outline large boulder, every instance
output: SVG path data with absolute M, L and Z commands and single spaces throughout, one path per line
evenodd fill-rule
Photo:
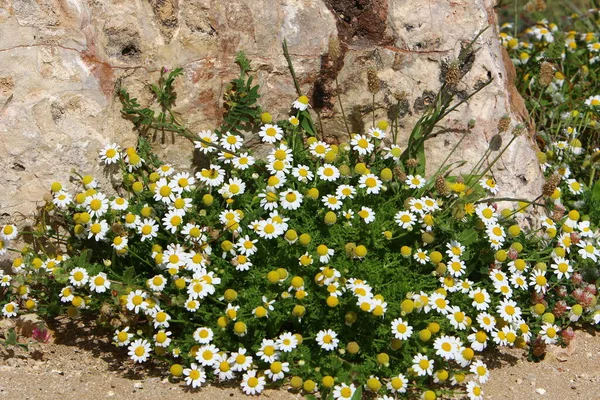
M 341 96 L 355 131 L 370 127 L 373 109 L 371 95 L 367 90 L 367 68 L 375 69 L 382 89 L 375 95 L 375 117 L 385 117 L 385 110 L 402 96 L 400 144 L 404 143 L 430 95 L 439 89 L 441 62 L 455 58 L 463 45 L 490 26 L 475 42 L 479 50 L 474 64 L 458 88 L 467 92 L 492 76 L 493 82 L 443 123 L 450 131 L 427 142 L 428 171 L 441 162 L 461 135 L 451 130 L 464 128 L 468 120 L 476 119 L 476 127 L 450 161 L 466 159 L 465 172 L 480 159 L 496 129 L 497 121 L 505 114 L 512 115 L 513 125 L 523 121 L 524 113 L 510 81 L 500 46 L 492 0 L 457 0 L 450 2 L 428 2 L 408 0 L 87 0 L 6 0 L 0 8 L 0 122 L 0 214 L 31 213 L 53 180 L 67 182 L 72 170 L 93 174 L 106 186 L 110 185 L 96 161 L 98 150 L 109 141 L 132 146 L 137 138 L 131 124 L 120 116 L 120 104 L 115 95 L 115 86 L 124 86 L 146 106 L 153 100 L 146 84 L 156 80 L 162 67 L 183 67 L 186 75 L 177 81 L 177 109 L 193 131 L 218 127 L 222 113 L 222 87 L 239 73 L 233 62 L 238 49 L 247 53 L 261 85 L 262 107 L 282 118 L 296 95 L 280 46 L 285 37 L 304 93 L 308 93 L 321 115 L 326 136 L 334 139 L 346 135 L 336 95 L 335 80 L 337 76 Z M 494 168 L 494 175 L 507 195 L 534 198 L 540 191 L 542 175 L 536 161 L 534 145 L 529 135 L 522 135 Z M 186 139 L 158 136 L 155 145 L 164 158 L 178 167 L 190 167 L 193 147 Z M 340 41 L 340 57 L 334 61 L 327 53 L 331 39 Z

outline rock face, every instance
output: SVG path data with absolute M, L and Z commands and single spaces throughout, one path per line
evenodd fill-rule
M 458 87 L 469 92 L 480 82 L 493 76 L 494 82 L 443 122 L 447 128 L 464 128 L 470 118 L 477 120 L 477 126 L 452 159 L 469 161 L 466 170 L 480 159 L 496 129 L 498 118 L 507 113 L 513 117 L 513 125 L 521 121 L 522 115 L 510 103 L 511 89 L 497 36 L 493 0 L 462 0 L 435 2 L 400 0 L 6 0 L 0 7 L 0 170 L 0 215 L 30 214 L 53 180 L 67 182 L 72 170 L 96 176 L 106 188 L 110 177 L 104 176 L 96 160 L 98 150 L 106 143 L 135 144 L 136 135 L 130 123 L 120 117 L 120 104 L 114 93 L 117 85 L 124 86 L 146 106 L 152 99 L 146 84 L 157 79 L 161 67 L 183 67 L 186 75 L 177 82 L 177 108 L 192 130 L 216 128 L 222 115 L 221 103 L 223 86 L 239 72 L 233 61 L 237 50 L 244 50 L 250 58 L 261 87 L 261 106 L 281 119 L 296 96 L 281 49 L 281 41 L 286 38 L 303 91 L 311 96 L 313 107 L 321 112 L 326 137 L 342 137 L 346 134 L 335 92 L 336 77 L 354 132 L 370 128 L 373 109 L 371 94 L 367 91 L 367 68 L 375 68 L 382 89 L 375 96 L 375 117 L 385 117 L 385 110 L 402 94 L 400 117 L 403 134 L 399 142 L 404 144 L 428 97 L 440 87 L 440 62 L 457 57 L 461 46 L 475 37 L 484 27 L 491 26 L 477 41 L 478 52 L 474 65 Z M 525 134 L 505 154 L 493 172 L 507 195 L 532 198 L 540 192 L 541 176 L 531 139 Z M 189 167 L 192 161 L 192 146 L 186 139 L 166 137 L 154 143 L 164 158 L 179 167 Z M 427 143 L 429 169 L 440 163 L 459 138 L 459 133 L 445 133 Z M 339 59 L 332 60 L 328 53 L 329 38 L 336 38 L 341 42 Z

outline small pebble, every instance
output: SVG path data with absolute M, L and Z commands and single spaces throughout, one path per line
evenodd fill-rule
M 111 390 L 112 391 L 108 391 L 106 397 L 111 397 L 115 395 L 115 392 Z
M 541 395 L 544 395 L 546 392 L 546 390 L 542 388 L 538 388 L 534 391 L 537 393 Z

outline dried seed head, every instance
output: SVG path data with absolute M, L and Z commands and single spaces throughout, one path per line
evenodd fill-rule
M 497 128 L 499 133 L 506 132 L 510 126 L 511 121 L 510 116 L 509 117 L 506 113 L 504 116 L 502 116 L 498 122 Z
M 331 60 L 336 61 L 340 58 L 341 54 L 341 45 L 339 39 L 335 36 L 331 35 L 329 39 L 328 46 L 328 55 Z
M 111 227 L 112 232 L 118 235 L 122 234 L 123 232 L 123 226 L 119 223 L 113 223 Z
M 407 177 L 406 173 L 401 170 L 400 167 L 396 166 L 394 169 L 394 174 L 399 181 L 405 181 Z
M 393 94 L 394 98 L 399 102 L 405 99 L 406 99 L 407 95 L 408 94 L 404 91 L 395 91 Z
M 406 161 L 406 166 L 409 168 L 414 168 L 418 166 L 419 164 L 418 160 L 413 158 L 411 158 Z
M 536 0 L 531 0 L 524 6 L 524 10 L 529 13 L 531 13 L 535 11 L 536 9 Z
M 457 62 L 451 62 L 447 70 L 445 80 L 446 84 L 450 86 L 450 87 L 454 87 L 459 83 L 461 76 L 460 70 L 459 66 Z
M 380 82 L 378 77 L 376 69 L 372 67 L 367 70 L 367 76 L 368 90 L 373 94 L 379 92 L 380 88 Z
M 560 221 L 563 217 L 565 213 L 565 208 L 558 205 L 557 205 L 554 210 L 551 216 L 552 220 L 556 221 Z
M 444 196 L 448 194 L 448 189 L 446 181 L 442 176 L 438 176 L 436 179 L 435 184 L 436 189 L 439 195 Z
M 545 0 L 536 0 L 535 2 L 535 6 L 537 11 L 545 11 L 546 9 L 546 4 Z
M 515 136 L 519 136 L 525 132 L 525 126 L 522 124 L 517 124 L 513 130 L 512 134 Z
M 553 175 L 549 177 L 543 186 L 543 195 L 547 196 L 551 196 L 560 182 L 561 178 L 559 174 L 553 174 Z
M 548 86 L 552 81 L 554 77 L 554 70 L 553 65 L 547 62 L 545 62 L 541 65 L 539 77 L 539 81 L 542 86 Z

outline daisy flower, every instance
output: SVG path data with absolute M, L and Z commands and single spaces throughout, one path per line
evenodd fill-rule
M 392 377 L 386 386 L 388 390 L 394 393 L 406 393 L 408 385 L 408 380 L 403 374 L 399 374 L 396 376 Z
M 419 248 L 418 248 L 413 255 L 413 258 L 418 262 L 423 265 L 427 263 L 430 259 L 428 255 L 427 256 L 427 252 Z
M 407 340 L 411 336 L 413 332 L 413 328 L 401 318 L 397 318 L 392 321 L 391 325 L 392 333 L 396 339 L 403 340 Z
M 73 291 L 74 291 L 73 287 L 69 286 L 62 288 L 60 294 L 61 298 L 61 302 L 68 303 L 72 301 L 74 297 Z
M 444 315 L 448 314 L 450 305 L 444 294 L 435 292 L 437 293 L 433 293 L 430 297 L 430 300 L 431 308 L 440 313 Z
M 324 142 L 320 141 L 315 141 L 309 146 L 309 150 L 312 155 L 319 158 L 325 158 L 326 153 L 330 151 L 331 148 L 330 145 Z
M 231 197 L 241 195 L 245 192 L 246 185 L 241 179 L 237 178 L 230 178 L 228 182 L 221 187 L 218 192 L 228 198 Z
M 176 233 L 179 228 L 183 222 L 183 217 L 185 214 L 184 210 L 172 209 L 168 211 L 162 219 L 165 230 L 173 234 Z
M 459 277 L 463 275 L 466 271 L 466 267 L 465 262 L 455 257 L 448 262 L 448 271 L 452 276 Z
M 147 307 L 147 303 L 145 300 L 148 296 L 146 293 L 138 289 L 129 293 L 126 299 L 126 305 L 127 309 L 136 313 L 139 313 L 139 311 L 144 311 Z
M 402 228 L 411 230 L 417 221 L 417 217 L 415 215 L 408 211 L 399 211 L 395 216 L 394 218 L 396 223 Z
M 424 376 L 433 374 L 434 362 L 433 360 L 429 360 L 427 356 L 419 353 L 413 357 L 412 361 L 413 363 L 412 368 L 418 376 Z
M 190 312 L 196 312 L 199 308 L 199 303 L 195 298 L 191 297 L 190 297 L 186 300 L 185 305 L 185 309 Z
M 151 346 L 149 342 L 145 339 L 137 339 L 130 344 L 128 348 L 129 351 L 128 354 L 133 361 L 140 363 L 147 361 L 151 351 Z
M 486 226 L 491 225 L 497 223 L 498 217 L 495 211 L 492 207 L 482 203 L 483 204 L 478 204 L 475 210 L 476 215 L 482 220 Z
M 283 135 L 283 130 L 279 126 L 270 124 L 266 124 L 262 126 L 258 134 L 261 138 L 263 142 L 272 144 L 282 139 Z
M 359 178 L 359 188 L 365 188 L 367 194 L 377 194 L 381 191 L 382 184 L 381 180 L 374 174 L 368 174 L 364 175 Z
M 208 344 L 203 346 L 198 349 L 195 356 L 197 361 L 203 366 L 210 367 L 214 366 L 218 359 L 219 352 L 219 348 L 211 344 Z
M 201 171 L 196 173 L 195 177 L 201 182 L 211 187 L 217 187 L 221 185 L 224 181 L 225 173 L 224 169 L 219 166 L 215 164 L 211 164 L 209 169 L 202 169 Z
M 250 156 L 247 152 L 242 152 L 239 156 L 235 156 L 232 160 L 233 167 L 239 170 L 245 170 L 249 168 L 250 166 L 254 165 L 255 161 L 254 157 Z
M 290 210 L 295 210 L 299 208 L 302 204 L 303 196 L 297 191 L 291 189 L 287 189 L 289 190 L 284 191 L 279 194 L 281 199 L 281 205 L 283 209 Z
M 171 164 L 164 164 L 162 165 L 156 169 L 156 173 L 158 173 L 160 177 L 168 177 L 174 173 L 175 171 Z
M 340 176 L 340 173 L 337 167 L 333 166 L 335 165 L 325 163 L 324 165 L 318 168 L 317 172 L 317 176 L 322 180 L 330 182 L 336 181 Z
M 589 97 L 585 100 L 585 104 L 590 107 L 596 107 L 600 106 L 600 95 L 594 95 Z
M 436 355 L 440 356 L 446 360 L 451 360 L 455 359 L 457 355 L 462 344 L 458 338 L 451 336 L 443 335 L 435 339 L 433 346 L 436 351 Z
M 183 373 L 185 377 L 185 381 L 187 385 L 192 386 L 192 388 L 196 388 L 201 386 L 206 380 L 206 374 L 203 368 L 194 363 L 191 363 L 190 368 L 183 369 Z
M 486 289 L 477 288 L 469 292 L 469 298 L 473 299 L 472 306 L 476 309 L 480 311 L 484 311 L 489 308 L 489 304 L 491 300 L 490 296 Z
M 121 157 L 120 152 L 120 146 L 114 143 L 107 145 L 100 150 L 100 159 L 105 165 L 116 164 Z
M 154 292 L 161 292 L 164 288 L 165 287 L 167 282 L 166 278 L 162 275 L 155 275 L 154 277 L 147 280 L 146 283 L 147 287 Z
M 82 287 L 88 282 L 89 278 L 88 272 L 84 268 L 76 267 L 70 273 L 69 280 L 74 287 Z
M 448 306 L 448 313 L 446 316 L 449 321 L 454 328 L 458 330 L 465 330 L 467 326 L 466 323 L 466 316 L 464 312 L 462 312 L 458 306 Z
M 548 280 L 545 275 L 546 271 L 538 270 L 540 269 L 534 269 L 530 277 L 530 286 L 534 286 L 533 287 L 537 293 L 545 294 L 548 286 Z
M 269 369 L 266 370 L 265 373 L 273 382 L 284 378 L 286 372 L 289 372 L 289 362 L 284 362 L 276 361 L 271 363 Z
M 276 342 L 277 346 L 277 349 L 283 352 L 290 352 L 296 348 L 298 344 L 298 340 L 294 334 L 286 332 L 279 336 Z
M 367 134 L 373 138 L 381 140 L 385 138 L 386 137 L 386 133 L 381 129 L 377 127 L 371 127 L 367 132 Z
M 362 218 L 365 223 L 368 224 L 374 221 L 375 219 L 375 213 L 371 208 L 362 206 L 359 212 L 358 213 L 359 217 Z
M 478 360 L 471 364 L 469 369 L 470 371 L 476 378 L 481 384 L 483 384 L 487 382 L 489 378 L 489 370 L 485 363 L 484 364 L 482 360 Z
M 299 124 L 299 119 L 294 116 L 292 116 L 288 118 L 288 122 L 293 126 L 298 126 Z
M 267 218 L 269 219 L 260 221 L 257 227 L 256 232 L 261 238 L 272 239 L 280 236 L 285 233 L 280 224 L 276 222 L 271 218 Z
M 356 387 L 352 384 L 348 385 L 344 383 L 340 384 L 342 385 L 338 385 L 334 386 L 333 397 L 335 400 L 344 399 L 352 399 L 356 391 Z
M 154 312 L 152 316 L 154 320 L 154 327 L 155 329 L 160 328 L 168 328 L 170 325 L 168 321 L 171 319 L 170 315 L 163 311 L 157 310 L 158 311 Z
M 272 174 L 280 174 L 285 175 L 289 174 L 291 166 L 291 163 L 284 161 L 278 160 L 274 160 L 274 161 L 267 163 L 266 166 L 267 170 Z
M 121 197 L 115 197 L 110 203 L 110 208 L 114 210 L 120 211 L 125 210 L 129 207 L 129 202 L 125 199 Z
M 337 210 L 341 208 L 343 204 L 341 200 L 338 196 L 330 195 L 326 195 L 321 198 L 321 200 L 326 207 L 331 210 Z
M 93 217 L 97 218 L 103 216 L 108 210 L 109 205 L 109 201 L 103 193 L 96 193 L 91 196 L 87 197 L 84 204 L 88 213 Z
M 267 363 L 271 363 L 275 361 L 279 358 L 279 353 L 277 350 L 278 346 L 274 340 L 270 339 L 263 339 L 259 350 L 256 354 L 262 361 Z M 297 341 L 296 337 L 292 335 L 293 339 Z M 292 339 L 288 339 L 291 343 Z
M 231 366 L 228 361 L 228 355 L 225 353 L 220 353 L 217 357 L 213 366 L 213 374 L 218 377 L 219 381 L 224 381 L 233 379 L 235 377 L 234 373 L 231 369 Z
M 467 396 L 469 400 L 483 400 L 484 398 L 483 394 L 484 394 L 480 384 L 479 384 L 475 381 L 469 381 L 466 386 Z
M 359 155 L 365 155 L 369 154 L 373 151 L 374 147 L 373 143 L 371 143 L 367 137 L 363 135 L 355 134 L 350 143 L 353 149 L 359 153 Z
M 234 152 L 238 150 L 242 147 L 243 143 L 243 138 L 240 136 L 234 135 L 229 132 L 228 132 L 221 138 L 220 142 L 221 146 L 225 148 L 225 149 L 229 151 Z
M 308 166 L 300 164 L 293 168 L 291 173 L 293 177 L 297 179 L 298 181 L 306 183 L 307 182 L 312 180 L 314 176 L 314 175 Z
M 392 146 L 384 148 L 385 153 L 384 158 L 385 159 L 392 159 L 395 161 L 399 161 L 401 155 L 403 150 L 399 146 L 395 145 L 392 145 Z
M 495 180 L 491 177 L 485 177 L 479 180 L 479 182 L 482 188 L 488 191 L 492 194 L 495 195 L 499 192 L 499 189 L 497 185 Z
M 330 329 L 326 330 L 322 330 L 318 332 L 316 336 L 316 340 L 319 345 L 323 349 L 327 351 L 332 351 L 338 347 L 339 339 L 337 339 L 337 334 L 333 330 Z
M 195 148 L 200 149 L 198 150 L 204 154 L 212 153 L 217 149 L 211 145 L 217 143 L 218 139 L 217 135 L 209 130 L 205 130 L 198 133 L 199 140 L 194 141 Z
M 256 370 L 251 370 L 243 375 L 243 378 L 241 383 L 241 387 L 244 393 L 248 395 L 253 395 L 258 394 L 262 392 L 265 386 L 266 382 L 265 378 L 262 376 L 258 377 L 256 376 L 257 372 Z
M 160 201 L 166 204 L 172 204 L 175 200 L 175 193 L 172 188 L 169 182 L 166 178 L 162 178 L 157 181 L 155 185 L 154 196 L 154 201 Z
M 577 195 L 583 193 L 583 186 L 577 180 L 573 179 L 568 179 L 566 182 L 568 186 L 569 190 L 572 194 Z
M 329 263 L 329 262 L 331 258 L 334 254 L 334 250 L 329 248 L 326 245 L 322 244 L 318 246 L 316 251 L 319 256 L 319 261 L 322 263 Z
M 111 282 L 107 278 L 107 274 L 102 272 L 101 272 L 94 276 L 89 279 L 90 290 L 97 293 L 102 293 L 106 292 L 106 290 L 110 288 Z
M 133 337 L 134 337 L 134 334 L 130 333 L 129 332 L 129 327 L 125 327 L 125 328 L 116 331 L 114 336 L 113 337 L 113 341 L 119 347 L 128 345 Z
M 252 364 L 253 357 L 246 355 L 247 351 L 245 348 L 239 348 L 237 352 L 232 352 L 228 360 L 231 366 L 232 371 L 240 371 L 238 372 L 246 371 Z
M 517 321 L 521 319 L 521 311 L 520 307 L 518 307 L 516 302 L 510 299 L 504 299 L 506 300 L 501 300 L 499 304 L 496 309 L 498 313 L 502 318 L 508 322 L 513 322 Z
M 496 325 L 496 320 L 494 316 L 486 312 L 482 313 L 480 313 L 477 317 L 477 321 L 483 330 L 489 333 L 493 331 Z
M 578 251 L 578 253 L 582 259 L 590 259 L 597 263 L 600 254 L 600 250 L 594 246 L 591 242 L 587 242 L 582 240 L 576 244 L 581 248 Z
M 236 246 L 237 251 L 244 255 L 249 256 L 253 256 L 251 255 L 255 254 L 258 249 L 255 245 L 258 241 L 257 239 L 254 240 L 250 239 L 248 235 L 243 236 L 245 237 L 239 239 L 235 246 Z
M 482 331 L 477 331 L 470 334 L 467 339 L 470 343 L 470 347 L 474 350 L 480 352 L 484 350 L 487 346 L 488 335 L 484 332 L 486 331 L 480 330 Z
M 292 107 L 300 111 L 305 111 L 309 106 L 309 101 L 308 97 L 303 95 L 299 97 L 292 103 Z
M 172 340 L 170 337 L 172 334 L 172 332 L 163 330 L 159 330 L 153 337 L 156 346 L 165 348 L 169 346 Z
M 54 194 L 53 201 L 52 201 L 55 206 L 61 209 L 67 208 L 72 202 L 72 195 L 65 191 L 60 191 Z
M 348 198 L 352 199 L 356 193 L 356 189 L 353 186 L 349 185 L 341 185 L 336 188 L 336 194 L 340 199 L 344 199 Z
M 170 182 L 170 184 L 173 190 L 180 195 L 184 192 L 190 192 L 194 187 L 195 182 L 195 178 L 191 176 L 188 172 L 181 172 L 173 176 Z
M 94 238 L 97 242 L 98 241 L 104 240 L 109 229 L 108 223 L 104 220 L 100 220 L 90 224 L 89 228 L 88 239 Z
M 547 344 L 555 344 L 558 340 L 558 332 L 560 332 L 560 327 L 557 326 L 549 323 L 545 323 L 542 327 L 539 334 L 543 341 Z
M 16 317 L 18 312 L 19 308 L 18 304 L 14 302 L 10 302 L 6 304 L 5 304 L 2 309 L 2 314 L 3 316 L 8 318 L 12 317 Z
M 425 204 L 423 200 L 421 199 L 412 198 L 409 202 L 410 210 L 411 211 L 420 215 L 423 215 L 425 210 Z
M 551 267 L 554 271 L 558 278 L 559 279 L 569 279 L 573 272 L 573 268 L 565 258 L 560 257 L 556 257 L 553 261 L 555 262 L 551 264 Z
M 423 187 L 425 185 L 426 181 L 424 178 L 419 175 L 408 175 L 405 181 L 405 184 L 409 186 L 409 188 L 414 189 L 419 189 Z

